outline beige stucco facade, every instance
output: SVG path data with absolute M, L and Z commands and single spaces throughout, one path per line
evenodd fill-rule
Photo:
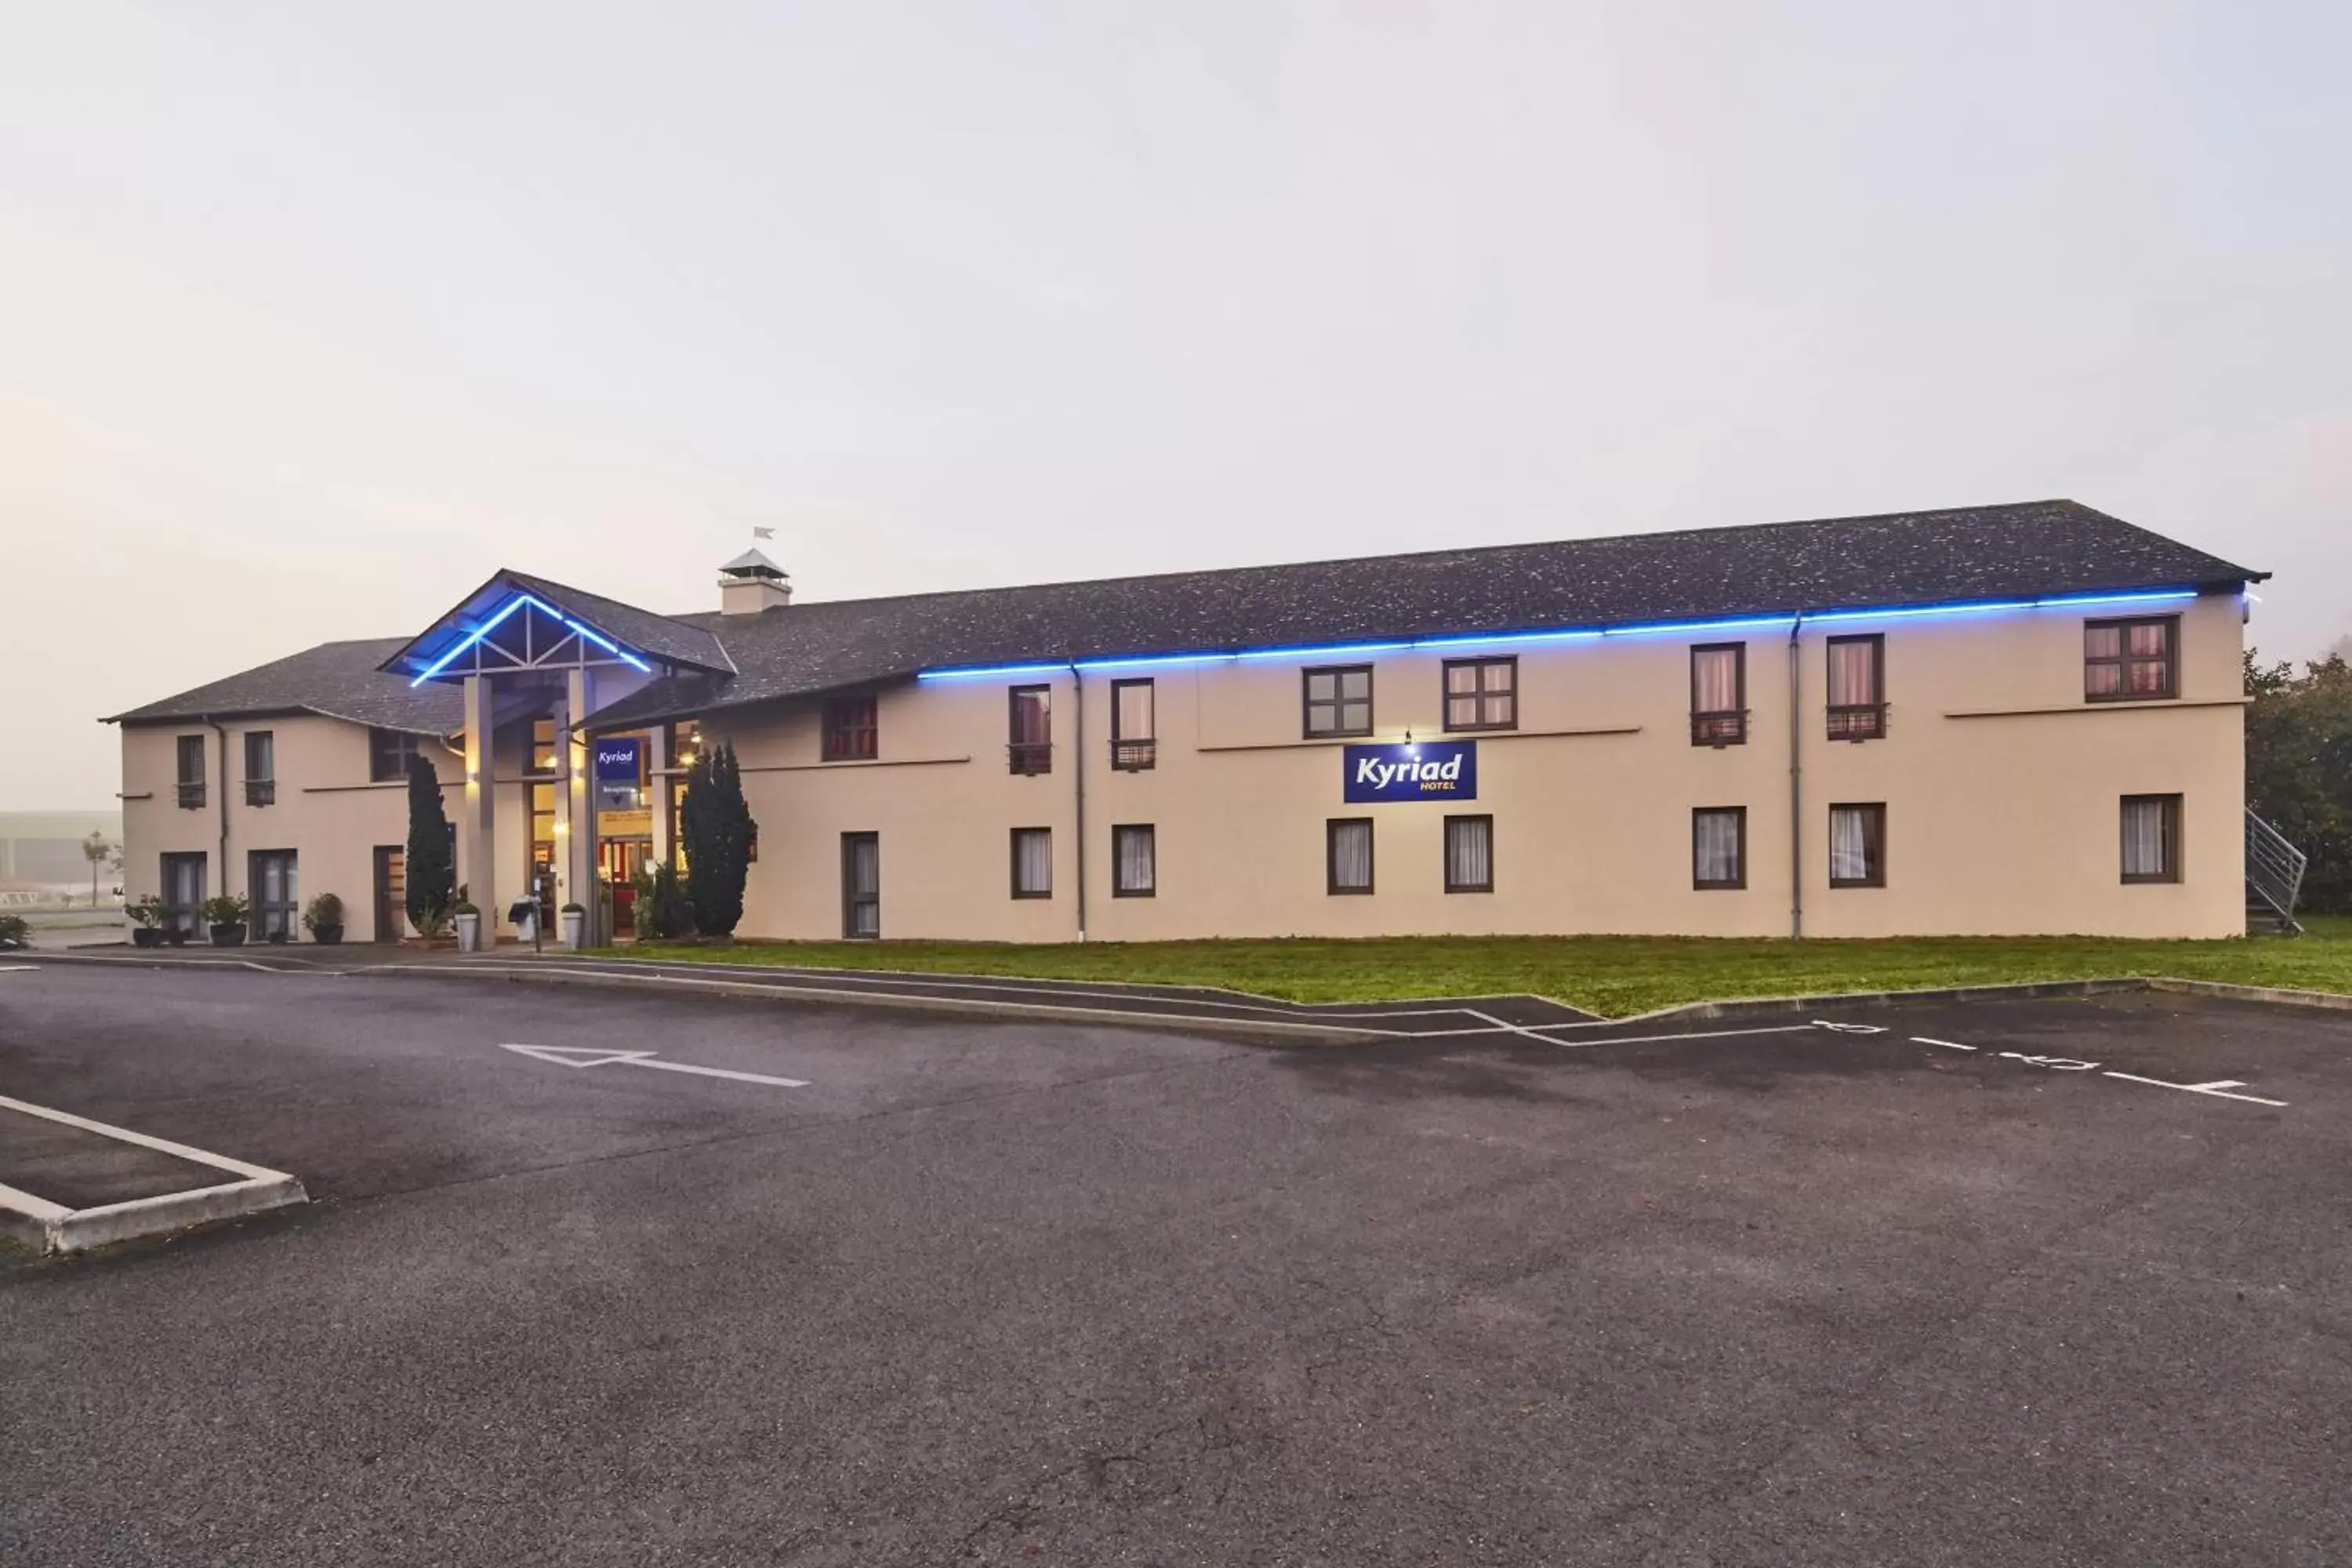
M 903 679 L 877 688 L 875 760 L 822 761 L 822 698 L 718 710 L 700 718 L 702 743 L 734 742 L 760 837 L 740 935 L 825 940 L 844 935 L 843 834 L 877 835 L 883 937 L 1068 942 L 1086 940 L 1570 932 L 1786 936 L 1799 913 L 1807 937 L 2011 933 L 2219 937 L 2243 931 L 2242 601 L 2218 593 L 2164 606 L 2179 616 L 2178 695 L 2160 700 L 2091 704 L 2084 699 L 2084 622 L 2103 611 L 2069 606 L 1807 625 L 1796 632 L 1793 776 L 1790 624 L 1288 658 L 1216 658 L 1019 676 Z M 127 896 L 158 890 L 164 852 L 211 852 L 210 891 L 244 891 L 252 850 L 296 850 L 303 896 L 336 891 L 347 905 L 347 940 L 374 940 L 373 850 L 407 836 L 403 784 L 370 783 L 366 727 L 315 715 L 280 714 L 205 724 L 127 723 L 123 736 Z M 1442 740 L 1444 658 L 1492 652 L 1517 657 L 1516 729 L 1474 735 L 1477 798 L 1345 805 L 1341 742 L 1302 738 L 1302 669 L 1336 661 L 1373 667 L 1373 741 Z M 1886 732 L 1856 743 L 1825 734 L 1826 639 L 1883 633 Z M 493 795 L 494 887 L 520 892 L 531 848 L 528 718 L 501 724 Z M 1693 744 L 1689 717 L 1693 644 L 1745 643 L 1747 740 L 1723 747 Z M 2120 874 L 2118 815 L 2124 795 L 2179 795 L 2179 880 L 2127 884 Z M 1839 803 L 1885 805 L 1884 887 L 1831 887 L 1828 813 Z M 1694 888 L 1691 811 L 1746 808 L 1745 887 Z M 1110 682 L 1147 676 L 1156 683 L 1156 765 L 1142 772 L 1110 766 Z M 1051 769 L 1024 775 L 1008 766 L 1008 686 L 1051 687 Z M 1492 816 L 1493 890 L 1446 892 L 1443 823 L 1456 813 Z M 1368 895 L 1328 891 L 1326 823 L 1339 816 L 1372 819 L 1375 886 Z M 1110 835 L 1125 823 L 1154 827 L 1158 875 L 1151 897 L 1114 894 Z M 1051 830 L 1051 896 L 1013 897 L 1011 836 L 1016 827 Z M 256 727 L 275 734 L 277 801 L 250 806 L 241 789 L 242 732 Z M 211 789 L 202 809 L 176 805 L 175 745 L 184 733 L 205 737 Z M 429 741 L 453 820 L 467 819 L 462 753 Z M 226 884 L 219 865 L 223 782 L 227 801 Z
M 1780 627 L 1511 645 L 1518 658 L 1518 730 L 1479 735 L 1476 801 L 1343 805 L 1341 742 L 1301 739 L 1301 670 L 1318 658 L 1137 666 L 1053 679 L 1053 771 L 1023 777 L 1006 763 L 1008 679 L 926 679 L 881 690 L 876 762 L 821 763 L 818 703 L 712 715 L 704 739 L 735 742 L 762 840 L 743 929 L 761 937 L 829 938 L 842 934 L 841 835 L 878 834 L 884 936 L 1068 942 L 1078 937 L 1077 776 L 1084 768 L 1087 939 L 1602 931 L 1770 937 L 1792 929 L 1791 867 L 1802 879 L 1803 929 L 1809 936 L 2048 932 L 2221 937 L 2243 931 L 2241 604 L 2215 595 L 2181 605 L 2180 696 L 2162 702 L 2085 703 L 2081 610 L 1840 622 L 1798 633 L 1801 849 L 1791 860 L 1789 633 Z M 1862 630 L 1885 633 L 1888 721 L 1885 738 L 1852 743 L 1824 738 L 1825 641 Z M 1468 647 L 1373 653 L 1375 740 L 1442 739 L 1441 667 Z M 1693 745 L 1688 722 L 1690 645 L 1745 639 L 1749 739 L 1724 748 Z M 2181 880 L 2128 886 L 2120 879 L 2118 812 L 2125 795 L 2182 795 Z M 1826 814 L 1832 803 L 1886 805 L 1885 886 L 1831 888 Z M 1693 888 L 1691 810 L 1744 805 L 1748 825 L 1745 889 Z M 1110 680 L 1140 675 L 1157 681 L 1157 766 L 1137 773 L 1108 766 Z M 1494 891 L 1445 892 L 1442 823 L 1456 811 L 1493 816 Z M 1326 821 L 1362 816 L 1374 819 L 1374 892 L 1327 892 Z M 1118 823 L 1154 826 L 1159 871 L 1151 898 L 1113 896 L 1109 831 Z M 1010 833 L 1018 826 L 1053 829 L 1054 896 L 1045 900 L 1010 896 Z

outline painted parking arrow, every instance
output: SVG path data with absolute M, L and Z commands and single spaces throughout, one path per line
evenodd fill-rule
M 787 1088 L 809 1087 L 806 1080 L 658 1060 L 655 1052 L 590 1047 L 570 1047 L 504 1043 L 500 1048 L 545 1061 L 577 1068 L 620 1065 Z

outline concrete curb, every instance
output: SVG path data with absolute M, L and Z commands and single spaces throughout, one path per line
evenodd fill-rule
M 1279 1019 L 1264 1020 L 1148 1012 L 1110 1007 L 944 997 L 672 975 L 622 975 L 552 968 L 538 971 L 455 965 L 407 964 L 370 971 L 371 974 L 399 974 L 499 980 L 516 984 L 568 984 L 646 991 L 674 991 L 682 986 L 713 995 L 772 1001 L 811 1000 L 832 1004 L 1057 1022 L 1088 1022 L 1130 1027 L 1167 1026 L 1189 1031 L 1249 1035 L 1271 1033 L 1327 1040 L 1363 1043 L 1410 1037 L 1374 1028 Z
M 10 1186 L 0 1185 L 0 1232 L 45 1254 L 74 1252 L 124 1240 L 176 1231 L 191 1226 L 309 1201 L 301 1182 L 289 1174 L 62 1111 L 0 1095 L 0 1108 L 85 1131 L 229 1174 L 236 1180 L 76 1210 Z
M 0 1232 L 43 1254 L 74 1253 L 121 1241 L 177 1231 L 201 1224 L 308 1202 L 308 1194 L 296 1177 L 280 1174 L 266 1180 L 249 1179 L 178 1193 L 156 1195 L 79 1210 L 68 1210 L 22 1194 L 0 1194 Z

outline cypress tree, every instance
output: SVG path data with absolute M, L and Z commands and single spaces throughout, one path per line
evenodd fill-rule
M 421 934 L 437 935 L 446 924 L 455 900 L 454 831 L 445 813 L 437 773 L 429 757 L 412 755 L 408 766 L 409 826 L 405 855 L 405 911 L 410 922 Z
M 705 936 L 730 936 L 741 919 L 751 843 L 757 829 L 742 794 L 740 767 L 731 742 L 707 748 L 689 771 L 687 795 L 681 807 L 681 827 L 688 858 L 687 890 L 696 928 Z

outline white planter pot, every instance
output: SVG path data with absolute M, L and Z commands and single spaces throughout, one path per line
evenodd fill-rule
M 477 913 L 456 915 L 456 926 L 458 951 L 465 952 L 480 952 L 480 916 Z
M 566 911 L 561 915 L 562 943 L 567 949 L 577 950 L 583 946 L 585 916 L 583 911 Z

